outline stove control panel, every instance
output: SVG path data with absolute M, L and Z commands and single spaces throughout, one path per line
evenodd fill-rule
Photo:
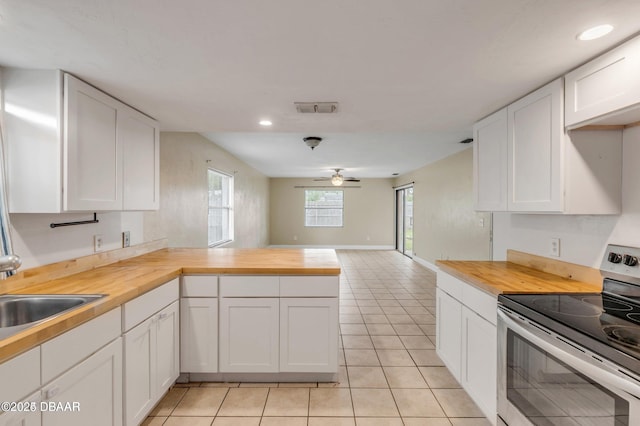
M 607 248 L 601 264 L 601 270 L 604 276 L 608 276 L 620 280 L 626 280 L 640 282 L 640 248 L 615 245 L 609 244 Z M 634 278 L 634 280 L 629 279 Z

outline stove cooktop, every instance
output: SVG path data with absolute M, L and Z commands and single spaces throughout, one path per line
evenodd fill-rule
M 640 247 L 632 247 L 609 244 L 602 259 L 600 271 L 604 277 L 602 293 L 516 294 L 499 296 L 499 302 L 519 314 L 591 350 L 599 355 L 640 374 Z
M 640 304 L 635 301 L 604 293 L 568 294 L 524 294 L 502 295 L 498 298 L 502 304 L 540 324 L 586 347 L 593 348 L 594 344 L 588 340 L 593 339 L 600 343 L 598 353 L 635 371 L 640 371 Z

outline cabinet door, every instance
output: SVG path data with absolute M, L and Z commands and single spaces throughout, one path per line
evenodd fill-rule
M 473 154 L 474 190 L 474 203 L 475 210 L 484 211 L 507 211 L 507 127 L 507 109 L 505 108 L 474 124 L 473 130 L 474 137 Z
M 483 412 L 494 424 L 497 414 L 497 331 L 496 326 L 490 323 L 471 310 L 462 306 L 462 359 L 461 383 L 465 389 Z
M 337 372 L 338 338 L 338 298 L 282 298 L 280 302 L 280 372 Z
M 159 206 L 159 127 L 156 121 L 124 105 L 119 111 L 117 127 L 118 137 L 123 150 L 123 180 L 124 184 L 123 203 L 123 210 L 157 210 Z
M 11 68 L 2 69 L 2 82 L 4 114 L 3 128 L 6 171 L 7 180 L 6 184 L 8 200 L 9 213 L 60 213 L 62 209 L 62 120 L 63 73 L 58 70 L 31 70 Z
M 219 372 L 277 372 L 279 368 L 279 300 L 275 298 L 220 298 L 220 336 L 219 345 L 220 349 Z
M 181 328 L 181 349 L 180 358 L 181 366 L 180 371 L 188 373 L 214 373 L 218 371 L 218 298 L 182 298 L 180 302 Z
M 65 73 L 64 82 L 65 97 L 64 154 L 66 166 L 63 173 L 64 199 L 64 210 L 122 210 L 122 153 L 116 130 L 120 102 L 89 85 Z
M 158 398 L 173 385 L 179 374 L 179 302 L 176 301 L 165 308 L 155 317 L 156 331 L 157 332 L 155 353 L 156 359 L 156 397 L 154 403 L 157 402 Z
M 564 140 L 562 97 L 562 80 L 558 79 L 525 97 L 508 106 L 508 207 L 510 211 L 534 212 L 538 211 L 559 212 L 563 210 L 563 192 L 562 163 Z
M 571 127 L 579 123 L 620 110 L 640 102 L 640 81 L 637 77 L 640 72 L 640 36 L 574 70 L 565 76 L 565 114 L 566 126 Z M 620 121 L 613 120 L 599 121 L 602 124 L 625 124 L 629 122 L 624 120 Z
M 461 313 L 462 307 L 461 303 L 440 289 L 437 289 L 436 298 L 436 346 L 438 354 L 455 378 L 460 381 L 461 359 Z
M 27 411 L 5 412 L 0 415 L 0 426 L 41 426 L 41 409 L 40 405 L 41 397 L 41 392 L 39 391 L 23 400 L 23 402 L 29 404 L 30 410 L 32 411 Z M 31 410 L 32 406 L 31 404 L 35 404 L 34 410 Z
M 122 348 L 121 337 L 114 341 L 43 388 L 43 398 L 45 402 L 54 404 L 58 403 L 64 406 L 68 403 L 78 403 L 79 411 L 64 412 L 58 411 L 42 411 L 42 425 L 47 426 L 107 426 L 122 425 Z
M 155 373 L 156 368 L 155 349 L 156 345 L 155 318 L 150 318 L 129 331 L 124 336 L 124 408 L 126 425 L 135 425 L 142 422 L 155 403 L 156 378 Z

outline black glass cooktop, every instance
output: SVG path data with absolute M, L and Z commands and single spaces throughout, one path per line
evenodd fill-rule
M 519 294 L 499 296 L 499 301 L 516 312 L 568 338 L 597 353 L 634 371 L 640 372 L 640 300 L 607 293 L 563 294 Z

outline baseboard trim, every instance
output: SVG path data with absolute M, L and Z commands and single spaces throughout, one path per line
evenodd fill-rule
M 336 382 L 338 378 L 337 373 L 287 373 L 282 372 L 278 373 L 182 373 L 177 383 L 200 382 L 253 382 L 258 383 L 265 382 L 269 383 L 278 382 Z
M 391 245 L 269 245 L 268 248 L 292 248 L 296 249 L 305 248 L 314 248 L 325 249 L 323 248 L 342 250 L 395 250 L 395 247 Z
M 413 259 L 415 262 L 435 272 L 438 272 L 439 270 L 438 266 L 424 259 L 417 257 L 414 256 Z

